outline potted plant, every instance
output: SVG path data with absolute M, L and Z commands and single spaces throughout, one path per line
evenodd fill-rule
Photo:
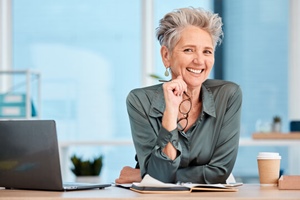
M 272 128 L 273 132 L 281 132 L 281 118 L 279 116 L 275 116 L 273 117 L 273 121 Z
M 76 181 L 79 182 L 99 182 L 100 180 L 100 176 L 103 164 L 103 156 L 101 155 L 92 159 L 84 159 L 81 157 L 74 155 L 71 157 L 71 161 L 73 165 L 73 168 L 71 168 L 72 171 L 76 177 Z

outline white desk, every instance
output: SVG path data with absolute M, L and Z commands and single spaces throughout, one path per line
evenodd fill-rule
M 258 185 L 250 185 L 246 184 L 239 187 L 239 191 L 235 192 L 196 192 L 180 194 L 140 194 L 129 190 L 116 187 L 111 187 L 101 190 L 88 190 L 82 191 L 60 192 L 35 191 L 25 190 L 8 190 L 0 189 L 0 200 L 12 200 L 10 199 L 19 200 L 43 200 L 47 199 L 51 200 L 70 199 L 78 199 L 95 200 L 99 199 L 114 200 L 126 199 L 127 200 L 180 200 L 184 199 L 187 200 L 208 200 L 212 199 L 225 200 L 271 200 L 300 200 L 300 190 L 280 190 L 276 187 L 261 187 Z

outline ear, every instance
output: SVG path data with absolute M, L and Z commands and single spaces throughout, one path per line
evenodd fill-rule
M 170 60 L 169 62 L 170 53 L 167 47 L 163 45 L 162 47 L 161 45 L 161 49 L 160 51 L 162 60 L 164 64 L 164 66 L 169 67 L 170 67 Z

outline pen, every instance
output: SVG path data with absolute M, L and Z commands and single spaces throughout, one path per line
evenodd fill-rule
M 175 184 L 178 185 L 183 185 L 188 184 L 192 184 L 192 182 L 183 182 L 179 181 Z
M 160 82 L 168 82 L 172 80 L 170 80 L 157 80 Z

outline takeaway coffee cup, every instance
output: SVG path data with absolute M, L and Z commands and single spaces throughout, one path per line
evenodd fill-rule
M 261 186 L 277 186 L 279 177 L 280 169 L 280 165 L 281 155 L 280 157 L 279 153 L 271 152 L 260 152 L 257 157 L 258 168 L 259 174 L 259 178 Z

